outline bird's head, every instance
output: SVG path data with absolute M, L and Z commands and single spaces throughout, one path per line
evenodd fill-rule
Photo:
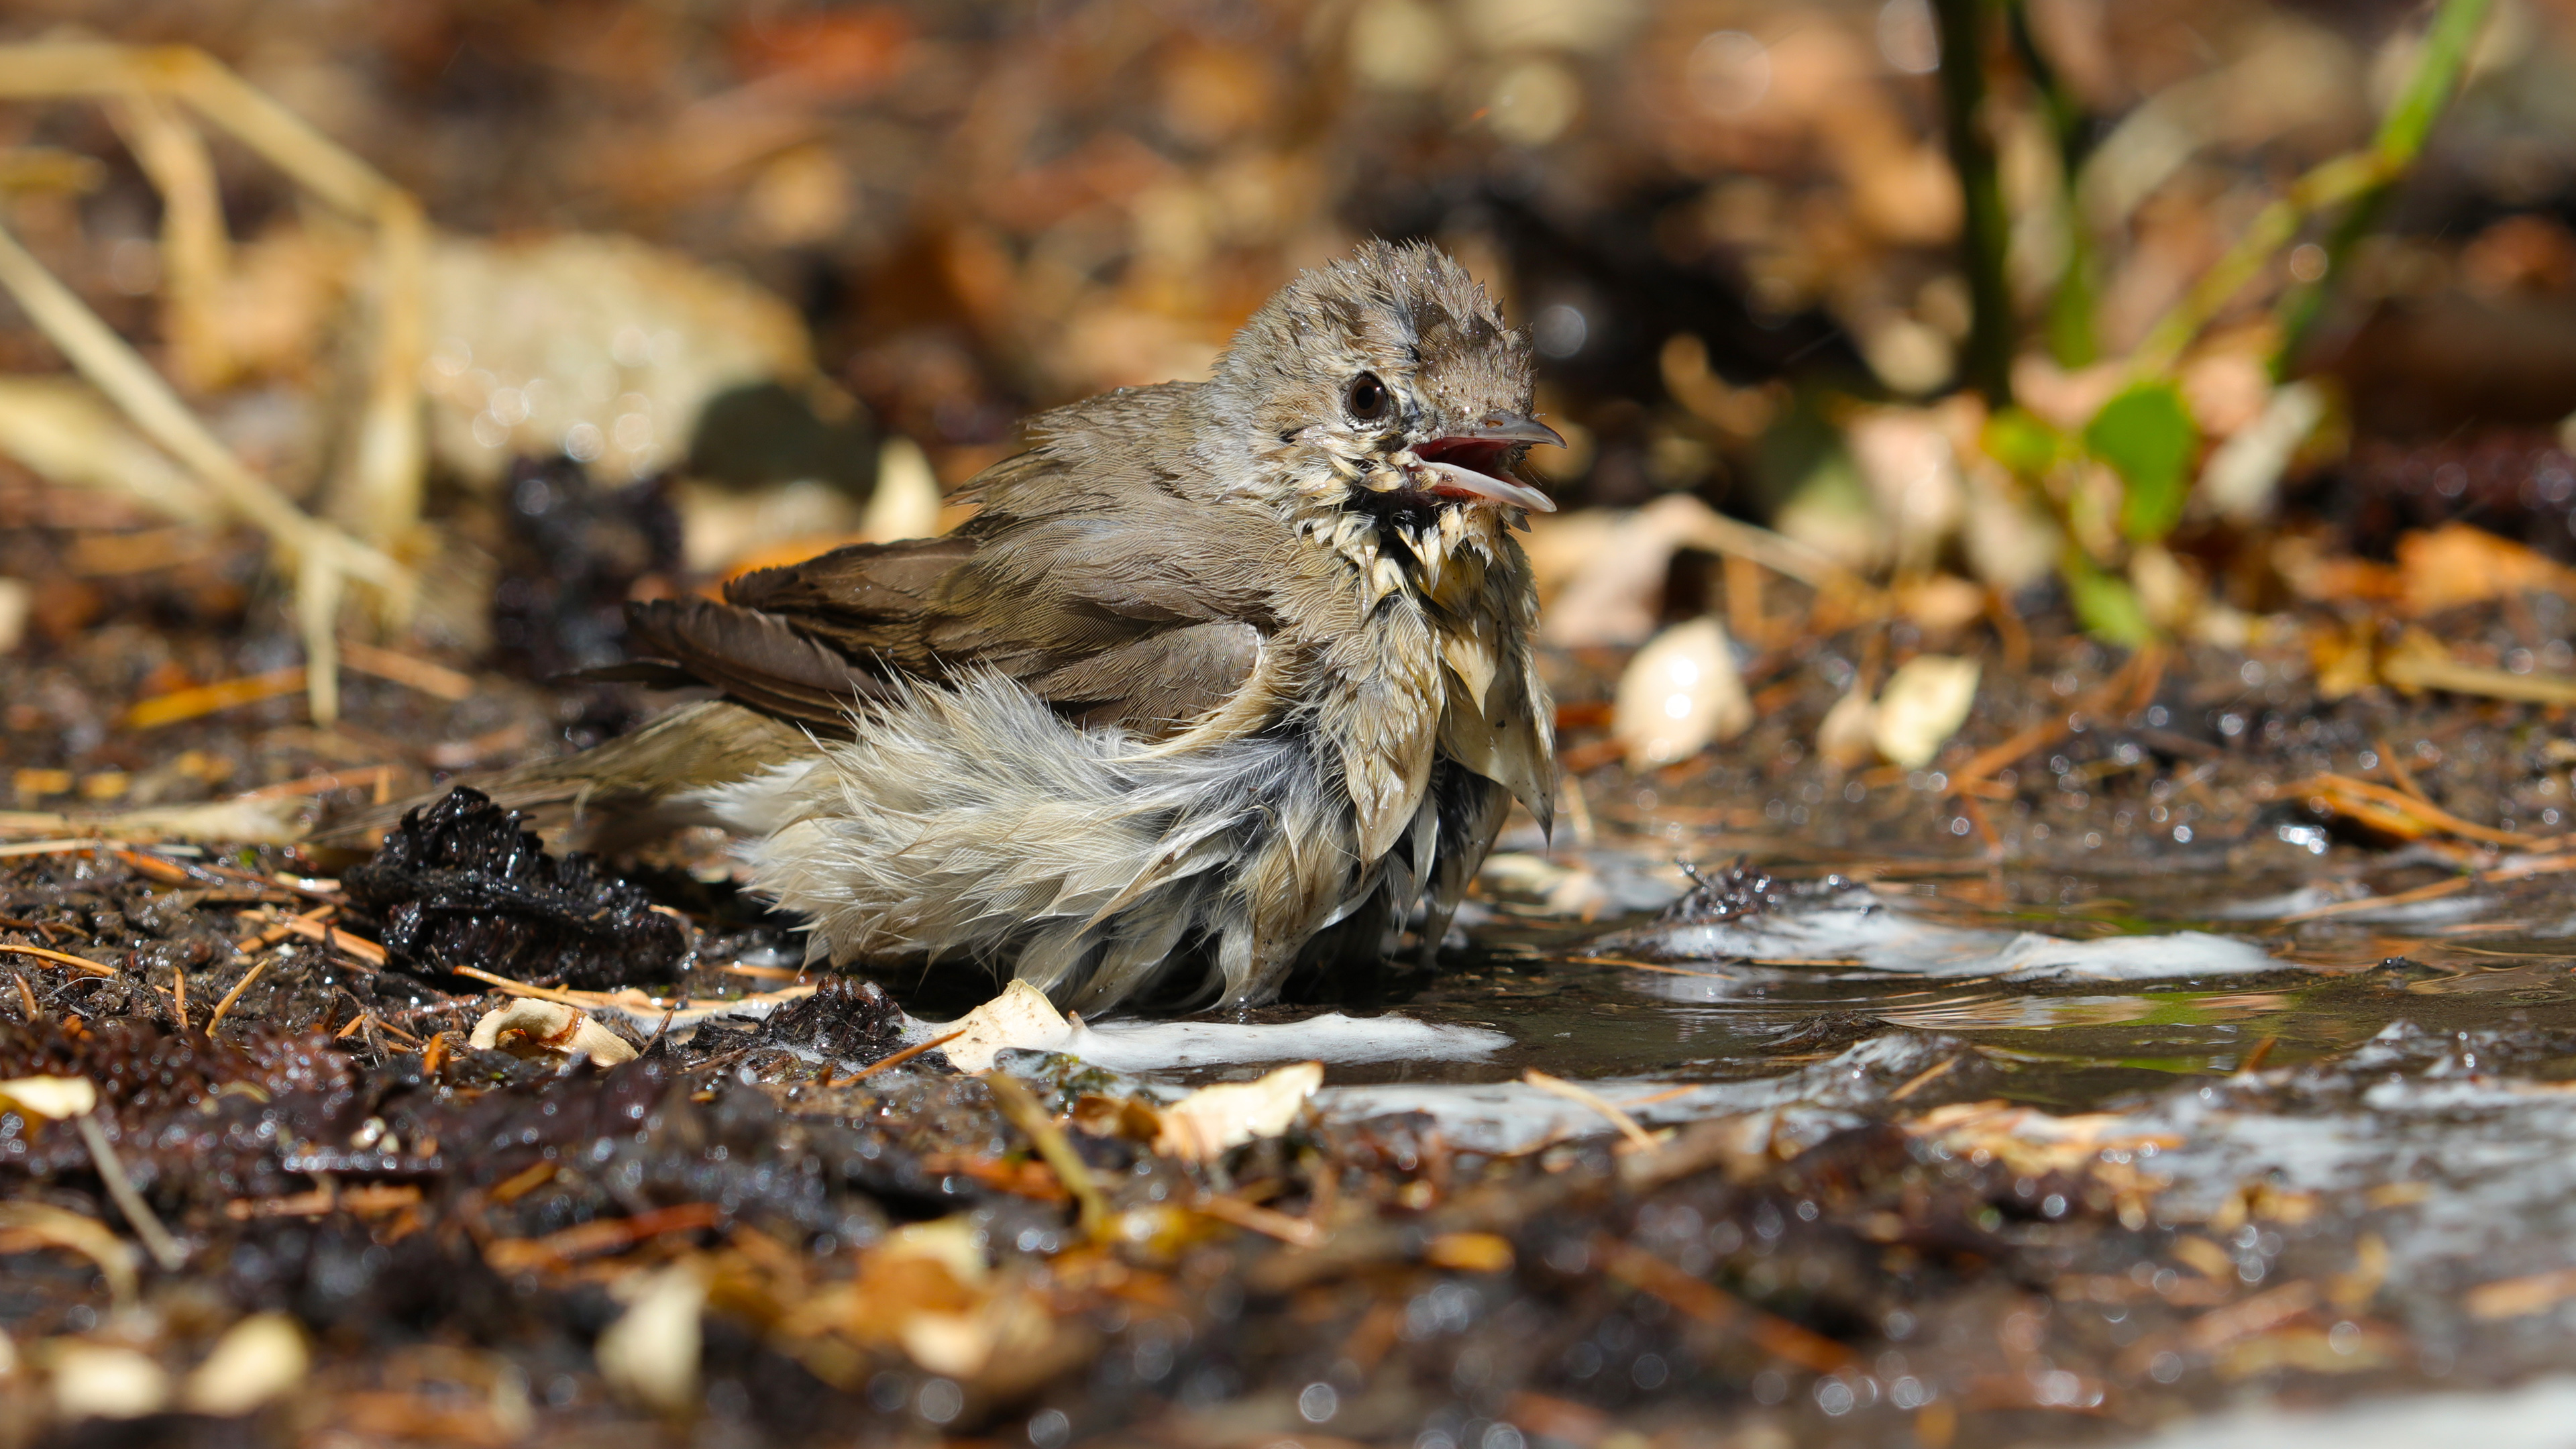
M 1533 367 L 1528 339 L 1506 325 L 1494 303 L 1460 265 L 1432 245 L 1369 242 L 1349 257 L 1303 275 L 1272 298 L 1237 336 L 1211 381 L 1222 412 L 1242 422 L 1251 451 L 1265 463 L 1256 474 L 1306 521 L 1375 517 L 1418 536 L 1449 512 L 1482 513 L 1481 523 L 1530 511 L 1554 511 L 1554 502 L 1513 472 L 1530 445 L 1564 440 L 1532 415 Z

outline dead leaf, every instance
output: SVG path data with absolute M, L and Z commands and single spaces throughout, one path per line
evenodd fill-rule
M 1980 667 L 1975 660 L 1941 655 L 1920 655 L 1896 669 L 1879 699 L 1871 738 L 1882 757 L 1908 770 L 1924 768 L 1964 723 L 1974 702 Z
M 2527 547 L 2463 523 L 2450 522 L 2428 531 L 2411 531 L 2399 537 L 2394 550 L 2402 589 L 2401 602 L 2407 612 L 2421 617 L 2452 607 L 2528 592 L 2556 592 L 2576 596 L 2576 571 Z
M 2422 629 L 2410 629 L 2378 659 L 2378 675 L 2389 684 L 2407 693 L 2436 690 L 2512 701 L 2551 704 L 2576 703 L 2576 676 L 2535 673 L 2521 674 L 2501 669 L 2458 662 L 2441 642 Z
M 132 1419 L 159 1412 L 169 1400 L 168 1376 L 156 1361 L 133 1348 L 66 1338 L 53 1340 L 46 1346 L 54 1413 L 65 1422 L 93 1418 Z
M 664 1413 L 684 1413 L 696 1404 L 702 1336 L 701 1317 L 708 1288 L 692 1264 L 677 1263 L 653 1273 L 641 1274 L 621 1285 L 629 1302 L 625 1312 L 598 1337 L 594 1356 L 603 1377 L 625 1396 Z
M 180 1400 L 188 1412 L 226 1417 L 246 1414 L 298 1387 L 310 1371 L 310 1352 L 301 1327 L 292 1316 L 270 1311 L 245 1317 L 226 1330 L 204 1362 L 186 1378 Z
M 97 1105 L 98 1095 L 95 1086 L 85 1078 L 50 1076 L 31 1076 L 0 1081 L 0 1108 L 52 1121 L 59 1121 L 86 1114 Z
M 1321 1086 L 1324 1072 L 1321 1062 L 1307 1062 L 1279 1068 L 1252 1082 L 1222 1084 L 1201 1088 L 1160 1111 L 1161 1129 L 1154 1143 L 1155 1150 L 1195 1162 L 1208 1162 L 1234 1147 L 1264 1137 L 1280 1135 L 1293 1122 L 1303 1103 Z
M 943 1049 L 951 1063 L 961 1072 L 975 1074 L 990 1070 L 998 1053 L 1006 1049 L 1059 1050 L 1072 1038 L 1073 1027 L 1044 994 L 1023 980 L 1013 979 L 1000 994 L 940 1030 L 962 1032 Z
M 1636 654 L 1621 677 L 1614 697 L 1612 736 L 1624 746 L 1631 766 L 1651 767 L 1687 758 L 1711 744 L 1736 737 L 1752 725 L 1754 712 L 1724 628 L 1715 617 L 1704 616 L 1665 630 Z
M 518 997 L 480 1017 L 470 1037 L 470 1045 L 477 1050 L 502 1050 L 524 1058 L 548 1054 L 586 1056 L 596 1066 L 605 1067 L 636 1059 L 637 1052 L 629 1043 L 583 1012 L 558 1002 Z
M 1818 729 L 1816 745 L 1819 757 L 1831 771 L 1843 772 L 1858 768 L 1872 758 L 1878 714 L 1877 702 L 1857 682 L 1851 689 L 1828 710 Z

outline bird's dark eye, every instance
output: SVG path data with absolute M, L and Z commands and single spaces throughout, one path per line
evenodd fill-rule
M 1389 412 L 1390 398 L 1388 389 L 1374 373 L 1362 373 L 1349 384 L 1345 398 L 1346 409 L 1353 419 L 1365 422 L 1382 419 Z

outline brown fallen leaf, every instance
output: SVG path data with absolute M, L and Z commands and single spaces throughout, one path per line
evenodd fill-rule
M 2441 642 L 2422 629 L 2410 629 L 2378 657 L 2378 674 L 2383 681 L 2406 693 L 2436 690 L 2511 701 L 2550 704 L 2576 703 L 2576 676 L 2538 673 L 2519 674 L 2504 669 L 2466 664 L 2455 659 Z
M 2450 522 L 2428 531 L 2411 531 L 2400 536 L 2394 548 L 2403 609 L 2419 617 L 2460 605 L 2478 603 L 2525 592 L 2553 592 L 2576 595 L 2576 571 L 2531 549 L 2464 523 Z
M 2462 1305 L 2472 1317 L 2488 1321 L 2539 1314 L 2576 1295 L 2576 1269 L 2563 1269 L 2488 1282 L 2469 1289 L 2463 1296 Z

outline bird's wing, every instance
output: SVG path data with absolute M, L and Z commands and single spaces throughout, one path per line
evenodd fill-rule
M 1202 508 L 1147 489 L 1123 507 L 1025 517 L 989 513 L 959 535 L 904 543 L 848 546 L 796 565 L 755 571 L 729 583 L 724 603 L 700 599 L 654 601 L 631 609 L 634 652 L 677 668 L 747 705 L 808 725 L 838 730 L 847 711 L 906 679 L 937 681 L 979 667 L 1012 676 L 1070 717 L 1161 738 L 1224 703 L 1251 677 L 1261 656 L 1264 631 L 1244 615 L 1245 549 L 1226 546 Z

